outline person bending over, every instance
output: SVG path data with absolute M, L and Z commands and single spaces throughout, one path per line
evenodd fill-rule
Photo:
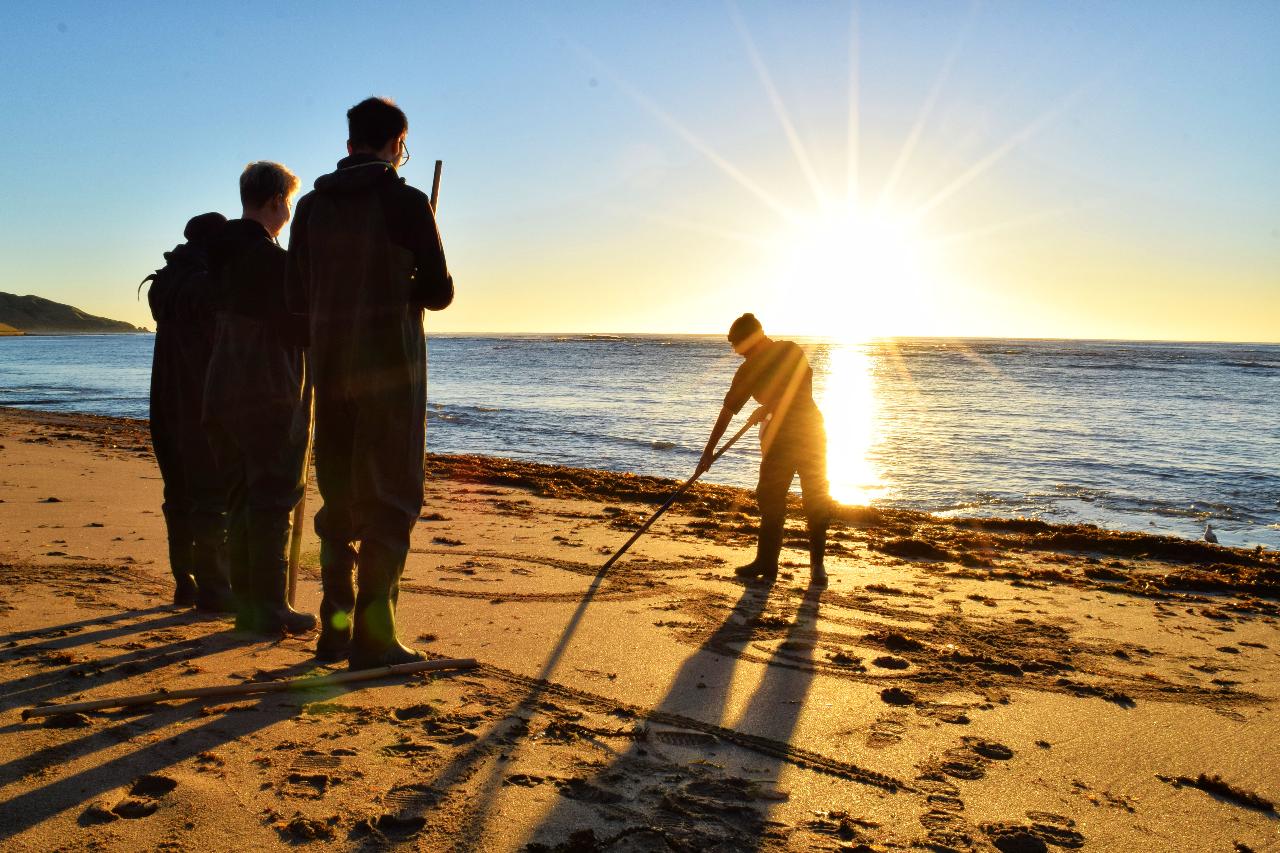
M 290 217 L 290 197 L 298 190 L 298 177 L 277 162 L 255 162 L 245 167 L 239 182 L 244 215 L 224 226 L 212 245 L 212 262 L 220 283 L 221 298 L 205 393 L 205 425 L 215 452 L 232 477 L 230 514 L 232 585 L 237 601 L 236 628 L 261 634 L 303 634 L 315 628 L 316 617 L 293 610 L 288 599 L 288 553 L 292 511 L 303 495 L 310 414 L 309 387 L 305 381 L 302 340 L 284 303 L 286 253 L 275 240 Z
M 744 358 L 734 377 L 697 468 L 698 475 L 710 468 L 717 444 L 732 419 L 753 396 L 765 411 L 752 416 L 766 419 L 761 431 L 762 458 L 756 495 L 761 518 L 756 559 L 734 572 L 739 578 L 771 581 L 776 578 L 785 522 L 787 498 L 793 478 L 799 473 L 809 536 L 811 583 L 821 585 L 827 583 L 824 561 L 827 528 L 830 520 L 830 501 L 826 467 L 826 438 L 823 417 L 812 397 L 812 372 L 802 348 L 790 341 L 775 341 L 766 335 L 754 314 L 744 314 L 732 323 L 727 337 L 735 352 Z
M 454 291 L 428 196 L 404 182 L 396 170 L 408 159 L 406 115 L 388 99 L 368 98 L 348 111 L 348 156 L 338 162 L 336 171 L 316 179 L 314 190 L 300 200 L 289 246 L 289 293 L 292 309 L 308 316 L 309 358 L 315 389 L 315 466 L 323 505 L 317 515 L 323 595 L 317 658 L 328 661 L 347 659 L 352 670 L 422 660 L 424 655 L 399 643 L 395 621 L 400 579 L 423 501 L 427 370 L 422 310 L 442 310 L 451 303 Z M 357 573 L 358 591 L 353 588 L 353 570 Z

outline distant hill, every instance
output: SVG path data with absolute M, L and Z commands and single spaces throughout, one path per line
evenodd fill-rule
M 51 335 L 72 334 L 132 333 L 148 331 L 124 322 L 88 314 L 74 307 L 32 295 L 21 296 L 0 292 L 0 335 L 11 334 Z

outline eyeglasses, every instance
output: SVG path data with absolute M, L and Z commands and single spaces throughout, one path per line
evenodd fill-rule
M 400 146 L 400 154 L 396 168 L 400 168 L 409 162 L 411 156 L 406 143 L 401 139 Z

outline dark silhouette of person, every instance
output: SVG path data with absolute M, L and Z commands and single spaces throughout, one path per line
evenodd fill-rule
M 191 218 L 183 231 L 186 241 L 165 254 L 166 266 L 143 281 L 152 281 L 147 298 L 156 327 L 151 378 L 149 422 L 153 447 L 163 482 L 163 515 L 166 522 L 170 568 L 175 581 L 174 604 L 227 613 L 235 607 L 225 565 L 225 483 L 201 424 L 206 376 L 213 343 L 215 285 L 209 273 L 209 242 L 228 221 L 221 213 L 211 212 Z
M 785 522 L 787 497 L 793 478 L 799 473 L 808 527 L 811 583 L 826 584 L 824 561 L 827 529 L 830 519 L 830 501 L 826 467 L 826 438 L 823 417 L 812 397 L 812 372 L 803 350 L 792 341 L 775 341 L 764 334 L 761 324 L 750 312 L 734 320 L 727 337 L 735 352 L 745 359 L 737 370 L 696 471 L 701 474 L 710 467 L 717 443 L 732 419 L 752 397 L 764 408 L 766 420 L 761 430 L 762 457 L 756 495 L 761 518 L 756 559 L 736 570 L 738 578 L 772 580 L 776 578 Z
M 289 247 L 289 293 L 293 309 L 308 316 L 309 360 L 315 387 L 315 466 L 323 505 L 317 515 L 323 595 L 317 658 L 331 662 L 347 658 L 352 670 L 425 659 L 422 654 L 399 643 L 395 621 L 400 579 L 423 500 L 427 372 L 422 310 L 442 310 L 452 302 L 454 290 L 429 198 L 399 177 L 396 171 L 407 159 L 407 116 L 390 100 L 370 97 L 348 110 L 348 154 L 299 201 Z
M 303 337 L 285 306 L 286 253 L 275 240 L 290 218 L 290 199 L 299 186 L 298 178 L 281 164 L 263 161 L 249 164 L 239 178 L 243 217 L 227 223 L 214 240 L 210 252 L 221 290 L 215 338 L 205 391 L 205 424 L 215 453 L 231 479 L 230 526 L 233 532 L 232 553 L 232 583 L 237 599 L 236 629 L 269 635 L 305 633 L 315 628 L 315 616 L 294 611 L 288 599 L 288 553 L 292 511 L 303 494 L 310 414 L 309 386 L 304 382 Z

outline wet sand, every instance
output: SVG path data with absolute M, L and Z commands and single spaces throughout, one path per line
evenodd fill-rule
M 597 569 L 675 484 L 666 480 L 473 457 L 431 457 L 429 491 L 401 589 L 402 635 L 437 656 L 479 658 L 479 670 L 310 693 L 172 703 L 37 722 L 20 720 L 27 705 L 328 672 L 309 656 L 315 638 L 273 640 L 236 636 L 229 621 L 171 607 L 158 474 L 141 421 L 0 410 L 0 847 L 19 850 L 258 849 L 271 847 L 566 851 L 825 850 L 1263 850 L 1280 848 L 1280 778 L 1273 765 L 1280 742 L 1280 558 L 1156 536 L 1013 521 L 939 520 L 923 514 L 844 508 L 832 534 L 829 589 L 809 588 L 801 519 L 790 519 L 783 577 L 770 589 L 730 581 L 730 567 L 750 559 L 756 519 L 747 492 L 701 485 L 604 577 Z M 308 522 L 298 606 L 318 606 L 317 543 Z

